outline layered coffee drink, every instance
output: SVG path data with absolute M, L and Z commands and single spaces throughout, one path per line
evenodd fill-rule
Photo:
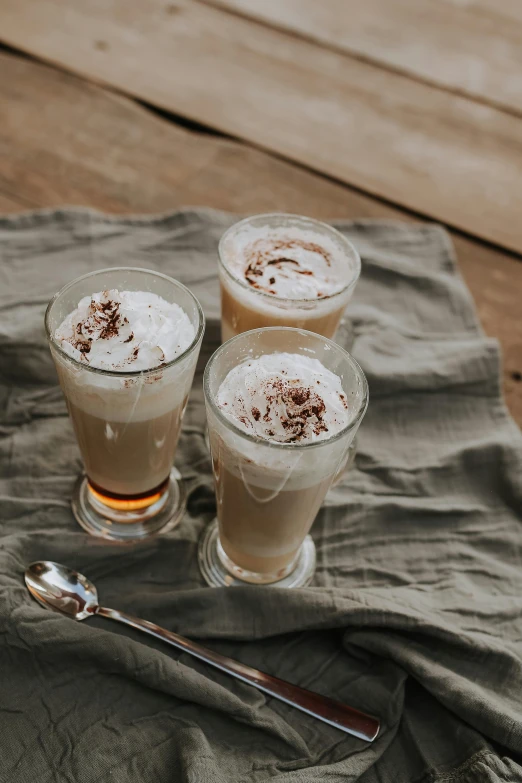
M 84 500 L 92 512 L 102 514 L 112 535 L 123 525 L 143 524 L 165 506 L 171 480 L 171 472 L 183 416 L 192 380 L 201 338 L 198 305 L 189 313 L 176 301 L 169 301 L 153 290 L 129 290 L 117 288 L 106 288 L 81 297 L 74 309 L 67 313 L 52 332 L 51 348 L 82 456 L 87 479 Z M 157 275 L 172 299 L 193 296 L 174 280 L 171 288 Z M 134 278 L 141 272 L 144 282 L 155 273 L 131 269 L 127 276 Z
M 301 453 L 267 454 L 264 463 L 244 460 L 245 452 L 238 454 L 224 447 L 214 462 L 214 470 L 221 545 L 230 559 L 244 570 L 270 574 L 286 568 L 293 560 L 318 511 L 337 467 L 334 455 L 334 464 L 315 465 L 313 471 L 300 469 Z M 223 381 L 218 392 L 218 405 L 223 413 L 247 433 L 270 443 L 305 444 L 318 442 L 337 433 L 346 427 L 350 419 L 347 399 L 338 376 L 328 370 L 316 359 L 297 354 L 275 353 L 245 362 L 232 370 Z
M 216 495 L 219 538 L 216 547 L 217 556 L 226 570 L 240 580 L 261 584 L 281 581 L 295 569 L 305 539 L 354 436 L 367 405 L 367 389 L 364 375 L 354 360 L 338 346 L 310 333 L 289 329 L 266 329 L 241 335 L 220 348 L 222 360 L 212 358 L 225 367 L 232 364 L 226 373 L 218 368 L 207 368 L 205 388 Z M 284 347 L 301 348 L 299 352 L 286 352 Z
M 219 245 L 222 331 L 222 340 L 226 341 L 237 334 L 257 328 L 273 326 L 287 326 L 309 330 L 333 339 L 360 273 L 360 259 L 356 250 L 342 234 L 326 224 L 299 216 L 280 214 L 255 216 L 239 222 L 225 233 Z

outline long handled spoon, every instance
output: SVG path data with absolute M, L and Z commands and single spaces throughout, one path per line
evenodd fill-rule
M 160 639 L 292 706 L 326 723 L 366 741 L 373 742 L 379 731 L 379 720 L 345 704 L 289 683 L 222 655 L 150 622 L 126 614 L 120 611 L 100 606 L 95 586 L 83 575 L 52 561 L 39 561 L 30 565 L 25 572 L 26 585 L 34 598 L 42 605 L 76 620 L 83 620 L 95 614 L 123 623 Z

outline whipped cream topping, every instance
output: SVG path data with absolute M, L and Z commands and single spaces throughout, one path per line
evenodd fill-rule
M 105 370 L 125 372 L 141 371 L 163 366 L 187 349 L 194 339 L 195 329 L 185 311 L 177 304 L 168 302 L 154 293 L 139 291 L 119 291 L 114 289 L 96 293 L 82 299 L 75 310 L 68 315 L 56 330 L 54 337 L 67 354 L 86 365 Z
M 325 367 L 319 360 L 299 354 L 275 353 L 244 361 L 230 371 L 220 385 L 217 396 L 217 404 L 224 414 L 249 434 L 274 442 L 303 444 L 331 437 L 345 427 L 353 417 L 350 406 L 339 377 Z
M 246 226 L 224 244 L 226 266 L 234 276 L 255 290 L 279 297 L 293 299 L 320 299 L 341 291 L 357 271 L 355 259 L 346 257 L 346 253 L 331 237 L 317 232 L 289 227 L 265 228 Z

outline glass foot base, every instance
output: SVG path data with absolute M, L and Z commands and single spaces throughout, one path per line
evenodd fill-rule
M 131 511 L 125 510 L 117 510 L 106 505 L 91 490 L 86 476 L 80 476 L 74 487 L 72 499 L 72 510 L 79 525 L 91 535 L 114 541 L 125 542 L 139 541 L 169 530 L 176 526 L 180 521 L 186 508 L 186 492 L 180 473 L 173 467 L 167 485 L 159 497 L 147 507 Z
M 220 556 L 219 551 L 223 552 L 219 539 L 217 520 L 214 520 L 205 530 L 200 539 L 198 549 L 198 559 L 200 570 L 207 584 L 212 587 L 231 586 L 244 586 L 248 584 L 263 584 L 263 582 L 252 578 L 254 575 L 249 572 L 243 572 L 245 578 L 240 578 L 229 571 L 225 566 Z M 280 588 L 295 588 L 307 586 L 311 581 L 315 572 L 316 556 L 315 546 L 311 536 L 307 535 L 298 553 L 294 567 L 290 573 L 278 580 L 264 583 Z

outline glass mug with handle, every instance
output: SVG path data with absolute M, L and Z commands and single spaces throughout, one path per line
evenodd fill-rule
M 211 357 L 204 374 L 204 389 L 217 504 L 217 519 L 203 534 L 199 547 L 199 564 L 205 580 L 212 586 L 252 583 L 294 587 L 309 584 L 315 569 L 315 547 L 308 533 L 327 492 L 345 458 L 368 405 L 368 387 L 363 371 L 350 354 L 335 343 L 312 332 L 282 327 L 248 331 L 223 344 Z
M 143 539 L 179 522 L 185 507 L 184 489 L 173 468 L 173 461 L 204 331 L 204 316 L 198 301 L 187 288 L 175 280 L 152 270 L 123 267 L 92 272 L 69 283 L 54 296 L 46 311 L 45 326 L 51 352 L 73 424 L 85 469 L 74 489 L 72 501 L 73 512 L 80 525 L 91 534 L 114 540 Z M 81 310 L 83 318 L 73 315 Z
M 221 322 L 223 342 L 240 333 L 261 327 L 284 326 L 307 329 L 333 340 L 347 304 L 351 297 L 360 274 L 361 264 L 358 252 L 345 236 L 328 224 L 304 216 L 281 213 L 253 215 L 238 222 L 225 232 L 219 243 L 219 274 L 221 298 Z

